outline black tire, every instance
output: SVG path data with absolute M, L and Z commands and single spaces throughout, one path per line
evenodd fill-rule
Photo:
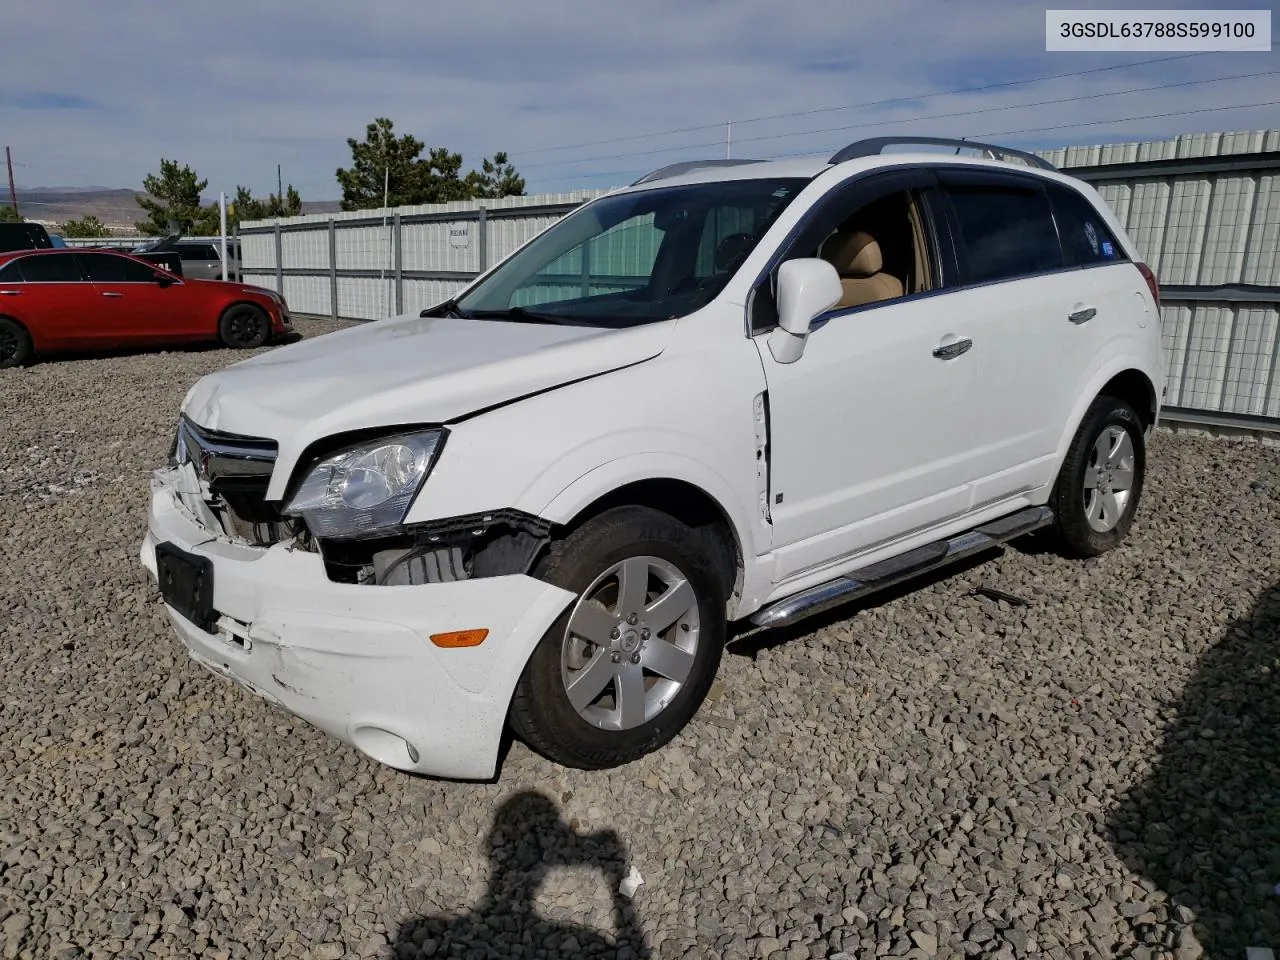
M 1087 411 L 1066 455 L 1050 502 L 1055 515 L 1055 527 L 1058 538 L 1068 553 L 1081 557 L 1094 557 L 1117 547 L 1126 538 L 1139 505 L 1144 486 L 1146 459 L 1144 425 L 1131 404 L 1120 398 L 1103 395 L 1097 398 Z M 1107 510 L 1108 500 L 1095 486 L 1091 492 L 1085 487 L 1097 465 L 1095 449 L 1104 435 L 1118 430 L 1124 431 L 1133 450 L 1129 461 L 1132 476 L 1127 482 L 1128 495 L 1119 509 Z M 1099 481 L 1105 490 L 1114 485 L 1117 492 L 1125 481 L 1124 464 L 1117 461 L 1118 466 L 1109 469 Z M 1096 519 L 1108 529 L 1101 530 L 1090 524 L 1090 511 L 1096 504 L 1101 513 Z
M 7 318 L 0 317 L 0 369 L 22 366 L 30 362 L 34 353 L 31 339 L 26 329 L 16 322 Z
M 264 311 L 257 307 L 249 304 L 236 304 L 226 310 L 219 321 L 219 337 L 222 343 L 229 347 L 240 349 L 253 349 L 263 346 L 270 336 L 270 322 Z
M 730 572 L 723 569 L 722 555 L 704 534 L 661 512 L 644 507 L 626 506 L 606 510 L 554 544 L 533 571 L 535 576 L 579 594 L 579 598 L 558 618 L 536 647 L 517 684 L 510 711 L 512 729 L 530 748 L 558 764 L 579 769 L 604 769 L 629 763 L 664 746 L 691 720 L 703 702 L 718 670 L 726 634 L 726 602 Z M 616 564 L 649 557 L 676 570 L 694 591 L 688 610 L 697 610 L 696 641 L 687 675 L 668 703 L 647 721 L 626 729 L 603 729 L 584 718 L 571 702 L 562 670 L 562 658 L 571 643 L 591 647 L 569 639 L 569 625 L 575 611 L 604 574 Z M 600 668 L 626 670 L 636 656 L 644 661 L 632 670 L 644 673 L 645 701 L 664 679 L 649 669 L 649 659 L 665 641 L 662 628 L 653 639 L 646 630 L 639 650 L 614 669 L 601 660 Z M 637 632 L 621 620 L 622 638 L 609 641 L 624 650 L 637 641 Z M 688 618 L 665 627 L 666 635 L 687 643 Z M 656 574 L 645 566 L 646 597 Z M 623 610 L 621 579 L 616 582 L 617 610 Z M 600 658 L 615 656 L 606 648 L 597 648 Z M 612 701 L 619 718 L 623 715 L 620 702 Z M 605 690 L 619 691 L 611 680 Z M 598 699 L 608 701 L 610 694 L 602 692 Z

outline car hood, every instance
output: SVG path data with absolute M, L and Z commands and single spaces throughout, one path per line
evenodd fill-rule
M 265 352 L 200 379 L 188 393 L 181 410 L 198 425 L 208 429 L 276 440 L 279 460 L 267 497 L 279 499 L 294 463 L 310 443 L 343 431 L 428 423 L 442 423 L 537 392 L 647 360 L 661 353 L 675 324 L 671 320 L 620 330 L 532 323 L 406 316 L 368 323 Z

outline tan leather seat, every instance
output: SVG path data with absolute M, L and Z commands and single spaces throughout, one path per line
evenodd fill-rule
M 852 230 L 834 235 L 826 242 L 823 257 L 834 265 L 841 278 L 844 295 L 834 309 L 842 309 L 903 296 L 904 286 L 901 280 L 883 271 L 883 256 L 878 242 L 865 230 Z

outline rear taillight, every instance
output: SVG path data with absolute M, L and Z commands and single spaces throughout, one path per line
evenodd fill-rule
M 1157 311 L 1160 309 L 1160 297 L 1158 283 L 1157 279 L 1153 271 L 1144 263 L 1139 261 L 1135 264 L 1146 281 L 1152 295 Z

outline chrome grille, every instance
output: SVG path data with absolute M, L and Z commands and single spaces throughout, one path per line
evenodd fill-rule
M 174 446 L 173 459 L 175 464 L 191 463 L 199 479 L 207 483 L 211 498 L 207 501 L 228 535 L 263 546 L 278 542 L 287 534 L 288 521 L 280 515 L 276 505 L 265 500 L 278 449 L 275 441 L 211 430 L 197 425 L 184 415 L 180 421 Z
M 199 427 L 184 415 L 180 420 L 175 448 L 175 463 L 191 461 L 199 477 L 213 485 L 222 480 L 242 480 L 252 478 L 270 478 L 278 452 L 278 446 L 275 441 L 215 431 Z

